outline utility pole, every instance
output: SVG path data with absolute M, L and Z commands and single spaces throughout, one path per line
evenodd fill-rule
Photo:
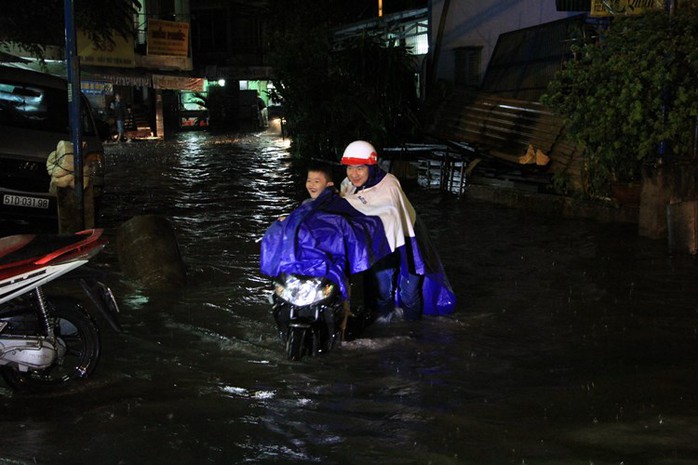
M 74 190 L 75 199 L 72 203 L 70 223 L 74 224 L 68 229 L 80 230 L 84 229 L 83 169 L 81 117 L 80 78 L 79 58 L 77 54 L 75 18 L 74 9 L 74 0 L 64 0 L 65 34 L 65 50 L 68 86 L 69 119 L 71 131 L 71 141 L 73 146 L 74 166 Z M 62 197 L 59 193 L 58 197 L 59 209 L 59 226 L 61 222 L 60 202 Z
M 428 76 L 427 87 L 434 85 L 437 79 L 439 61 L 441 53 L 441 48 L 444 30 L 447 19 L 450 6 L 450 0 L 444 0 L 439 22 L 439 26 L 436 38 L 433 44 L 433 51 L 431 46 L 429 52 L 431 60 L 430 61 L 430 68 L 428 71 Z

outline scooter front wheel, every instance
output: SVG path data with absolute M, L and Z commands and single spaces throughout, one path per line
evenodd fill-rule
M 297 361 L 301 359 L 305 353 L 306 349 L 306 340 L 308 329 L 303 327 L 289 327 L 286 343 L 287 358 L 292 361 Z
M 55 336 L 65 349 L 63 354 L 51 367 L 38 371 L 20 372 L 15 369 L 4 369 L 2 373 L 5 380 L 13 389 L 20 391 L 47 391 L 62 388 L 74 379 L 85 378 L 95 369 L 100 355 L 101 346 L 98 328 L 93 320 L 82 306 L 71 300 L 56 299 L 48 303 L 53 308 L 51 321 L 54 327 Z

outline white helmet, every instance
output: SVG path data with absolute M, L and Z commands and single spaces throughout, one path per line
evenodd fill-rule
M 377 164 L 377 159 L 378 159 L 376 150 L 369 142 L 358 140 L 349 144 L 344 151 L 341 161 L 341 165 L 373 165 Z

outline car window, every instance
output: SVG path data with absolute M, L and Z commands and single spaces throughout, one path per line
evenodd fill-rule
M 0 124 L 15 127 L 25 128 L 34 130 L 65 133 L 69 132 L 67 92 L 63 90 L 19 83 L 6 80 L 0 82 Z M 90 136 L 95 133 L 89 113 L 89 107 L 83 99 L 81 106 L 83 133 Z

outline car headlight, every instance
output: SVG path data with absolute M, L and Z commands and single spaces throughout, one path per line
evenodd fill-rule
M 331 296 L 335 285 L 320 278 L 301 278 L 293 276 L 287 276 L 284 282 L 277 282 L 275 288 L 275 294 L 280 298 L 296 306 L 305 306 L 317 303 Z

